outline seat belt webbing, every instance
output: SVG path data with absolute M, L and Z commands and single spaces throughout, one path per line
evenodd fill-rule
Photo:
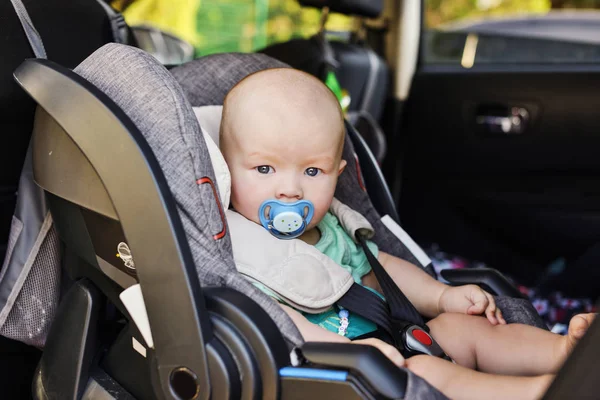
M 425 324 L 421 316 L 416 309 L 392 279 L 369 249 L 364 238 L 358 234 L 356 236 L 362 248 L 382 290 L 389 307 L 390 314 L 394 322 L 406 321 L 419 326 L 425 328 Z
M 36 57 L 46 59 L 47 57 L 46 53 L 41 37 L 33 24 L 29 15 L 22 1 L 23 0 L 10 0 L 13 6 L 24 30 L 31 47 Z
M 388 308 L 384 301 L 378 296 L 362 286 L 355 283 L 350 288 L 337 302 L 338 305 L 374 323 L 393 338 L 395 336 Z

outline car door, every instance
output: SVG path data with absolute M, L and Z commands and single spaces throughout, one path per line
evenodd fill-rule
M 598 296 L 600 280 L 600 117 L 600 10 L 575 13 L 568 9 L 554 10 L 550 1 L 544 9 L 540 2 L 425 0 L 418 62 L 400 126 L 389 138 L 391 148 L 385 172 L 395 188 L 402 225 L 425 247 L 435 244 L 445 251 L 481 261 L 514 277 L 521 283 L 532 285 L 544 280 L 550 265 L 557 278 L 551 283 L 556 289 Z M 600 2 L 570 1 L 570 5 L 600 7 Z M 522 16 L 523 12 L 534 10 L 538 14 Z

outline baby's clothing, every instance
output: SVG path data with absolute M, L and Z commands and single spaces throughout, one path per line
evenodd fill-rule
M 336 216 L 328 212 L 317 226 L 321 235 L 320 240 L 313 246 L 330 258 L 348 272 L 357 284 L 361 284 L 362 277 L 370 272 L 371 267 L 362 248 L 355 243 L 340 224 Z M 331 308 L 324 312 L 316 314 L 300 311 L 309 321 L 337 334 L 341 321 L 338 306 L 334 304 Z M 348 318 L 348 326 L 344 336 L 352 339 L 371 332 L 377 329 L 375 324 L 355 314 L 350 314 Z M 284 304 L 286 303 L 283 299 L 267 287 L 253 279 L 254 284 L 264 292 Z M 378 248 L 375 243 L 367 241 L 368 248 L 377 258 Z M 371 289 L 367 288 L 382 297 L 379 293 Z

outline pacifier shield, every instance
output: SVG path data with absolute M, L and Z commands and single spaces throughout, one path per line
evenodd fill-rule
M 301 200 L 290 203 L 272 199 L 263 202 L 259 209 L 259 219 L 264 228 L 268 230 L 271 234 L 280 239 L 292 239 L 301 235 L 305 230 L 312 219 L 314 212 L 314 207 L 311 201 L 305 200 Z
M 276 229 L 280 232 L 292 232 L 296 231 L 301 228 L 304 221 L 303 220 L 302 216 L 295 212 L 291 211 L 285 211 L 278 214 L 274 217 L 272 225 Z

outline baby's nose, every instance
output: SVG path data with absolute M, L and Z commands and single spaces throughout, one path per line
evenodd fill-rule
M 276 193 L 276 198 L 279 200 L 283 200 L 287 199 L 294 200 L 298 200 L 302 198 L 303 194 L 302 189 L 298 183 L 293 181 L 282 182 L 282 183 Z

